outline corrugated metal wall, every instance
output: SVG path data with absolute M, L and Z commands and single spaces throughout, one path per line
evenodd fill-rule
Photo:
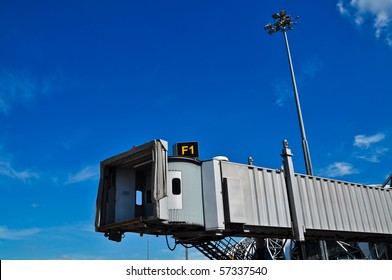
M 392 234 L 392 192 L 388 190 L 352 183 L 333 180 L 329 179 L 296 174 L 296 178 L 301 198 L 301 205 L 306 229 L 315 230 L 342 231 L 365 233 Z
M 226 162 L 221 162 L 222 174 L 222 178 L 226 178 L 227 186 L 227 209 L 231 223 L 242 223 L 247 225 L 269 227 L 275 227 L 290 228 L 291 224 L 287 193 L 284 176 L 281 171 Z
M 181 171 L 181 187 L 182 209 L 172 209 L 168 203 L 169 218 L 169 222 L 185 222 L 188 224 L 192 224 L 204 226 L 203 203 L 202 194 L 201 171 L 200 163 L 189 159 L 170 159 L 168 166 L 169 171 Z M 171 182 L 168 182 L 168 192 L 171 192 Z

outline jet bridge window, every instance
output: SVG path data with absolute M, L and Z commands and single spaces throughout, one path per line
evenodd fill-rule
M 177 178 L 173 178 L 172 181 L 172 194 L 175 195 L 180 195 L 181 193 L 181 179 Z
M 143 203 L 143 195 L 142 191 L 136 190 L 136 205 L 141 206 Z

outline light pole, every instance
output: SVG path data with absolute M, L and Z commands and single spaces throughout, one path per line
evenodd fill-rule
M 302 145 L 307 175 L 313 175 L 313 171 L 311 161 L 309 149 L 304 126 L 299 98 L 298 93 L 292 60 L 287 36 L 287 29 L 292 30 L 293 28 L 292 26 L 297 23 L 292 21 L 290 15 L 287 15 L 286 11 L 282 10 L 280 13 L 276 13 L 271 16 L 275 20 L 274 24 L 268 23 L 264 28 L 264 30 L 268 30 L 268 34 L 272 35 L 273 34 L 280 31 L 283 33 L 285 41 L 286 48 L 289 64 L 296 105 L 299 122 L 302 140 Z M 297 19 L 298 17 L 294 18 Z
M 303 154 L 304 156 L 306 171 L 307 175 L 313 175 L 313 171 L 312 166 L 308 144 L 306 136 L 302 114 L 301 109 L 293 66 L 288 40 L 287 33 L 287 29 L 293 30 L 293 25 L 298 23 L 292 21 L 291 16 L 287 14 L 285 10 L 283 10 L 279 13 L 276 13 L 272 15 L 274 22 L 273 24 L 269 23 L 264 26 L 264 30 L 268 30 L 268 34 L 272 35 L 273 34 L 280 31 L 283 33 L 286 47 L 292 81 L 293 88 L 297 111 L 302 141 Z M 326 241 L 320 240 L 319 243 L 321 258 L 324 260 L 328 259 L 328 254 L 326 245 Z M 299 242 L 300 253 L 302 258 L 306 258 L 305 244 Z M 294 19 L 298 19 L 298 15 L 297 17 Z

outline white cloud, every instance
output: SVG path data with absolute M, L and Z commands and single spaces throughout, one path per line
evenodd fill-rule
M 14 103 L 23 103 L 23 104 L 31 102 L 34 98 L 36 94 L 37 88 L 37 83 L 32 78 L 25 74 L 15 74 L 10 72 L 2 71 L 0 73 L 0 110 L 3 114 L 7 114 L 10 112 L 11 108 Z
M 38 95 L 43 94 L 49 91 L 53 84 L 53 78 L 47 78 L 39 79 L 33 76 L 26 72 L 13 72 L 2 69 L 0 71 L 0 113 L 7 115 L 12 111 L 12 107 L 16 104 L 28 105 L 33 103 L 36 99 Z
M 337 6 L 339 13 L 346 16 L 349 15 L 349 11 L 346 9 L 343 1 L 338 1 Z
M 275 94 L 276 99 L 275 104 L 280 107 L 284 105 L 285 101 L 291 97 L 293 95 L 292 90 L 288 81 L 283 79 L 281 80 L 275 81 L 273 85 L 273 89 Z
M 377 163 L 381 161 L 380 158 L 390 151 L 390 150 L 391 149 L 380 146 L 381 147 L 375 147 L 371 149 L 363 151 L 360 152 L 362 153 L 356 153 L 357 158 L 365 160 L 370 162 Z
M 319 171 L 322 176 L 333 177 L 339 177 L 343 176 L 357 173 L 352 164 L 344 162 L 336 162 L 329 165 L 329 166 Z
M 364 135 L 355 135 L 354 140 L 353 146 L 359 148 L 354 154 L 357 158 L 371 162 L 375 163 L 380 162 L 380 158 L 390 151 L 390 149 L 379 144 L 383 140 L 386 138 L 385 133 L 378 133 L 370 136 Z
M 88 166 L 86 167 L 74 174 L 70 174 L 65 184 L 73 184 L 83 182 L 94 179 L 98 178 L 99 172 L 99 167 L 97 166 Z
M 372 145 L 381 141 L 385 138 L 385 134 L 381 133 L 377 133 L 377 134 L 369 136 L 363 135 L 356 135 L 354 138 L 354 146 L 362 148 L 368 148 Z
M 33 208 L 37 208 L 40 206 L 36 203 L 32 203 L 30 206 Z
M 41 231 L 37 228 L 34 228 L 18 230 L 12 230 L 5 226 L 0 226 L 0 239 L 13 240 L 18 240 L 27 238 L 34 235 L 38 234 Z
M 339 0 L 337 4 L 337 8 L 339 13 L 353 21 L 356 25 L 361 26 L 370 21 L 372 24 L 375 33 L 375 37 L 379 38 L 383 37 L 388 45 L 392 47 L 392 0 Z
M 1 161 L 0 162 L 0 175 L 3 175 L 11 178 L 18 179 L 25 182 L 29 180 L 30 179 L 38 179 L 39 175 L 36 173 L 29 170 L 23 170 L 19 171 L 13 168 L 9 162 Z
M 313 79 L 322 67 L 322 63 L 318 57 L 313 57 L 305 62 L 302 68 L 302 71 L 305 77 Z
M 294 97 L 293 88 L 291 79 L 281 78 L 283 79 L 278 79 L 274 81 L 272 85 L 273 89 L 276 98 L 275 105 L 282 107 L 286 102 L 286 101 Z M 311 80 L 315 78 L 322 66 L 322 63 L 318 57 L 312 57 L 303 63 L 299 68 L 299 74 L 295 76 L 297 76 L 297 81 L 302 85 Z

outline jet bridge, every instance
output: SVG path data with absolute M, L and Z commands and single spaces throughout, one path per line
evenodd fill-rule
M 97 232 L 102 232 L 111 240 L 119 242 L 127 231 L 141 234 L 172 235 L 180 243 L 200 244 L 228 237 L 277 238 L 286 238 L 300 241 L 320 239 L 344 240 L 351 241 L 392 242 L 392 193 L 387 189 L 295 173 L 288 144 L 284 142 L 282 155 L 284 164 L 283 170 L 279 170 L 229 162 L 224 156 L 202 161 L 192 157 L 168 156 L 168 142 L 161 140 L 154 140 L 101 162 L 101 174 L 97 198 L 95 227 Z

